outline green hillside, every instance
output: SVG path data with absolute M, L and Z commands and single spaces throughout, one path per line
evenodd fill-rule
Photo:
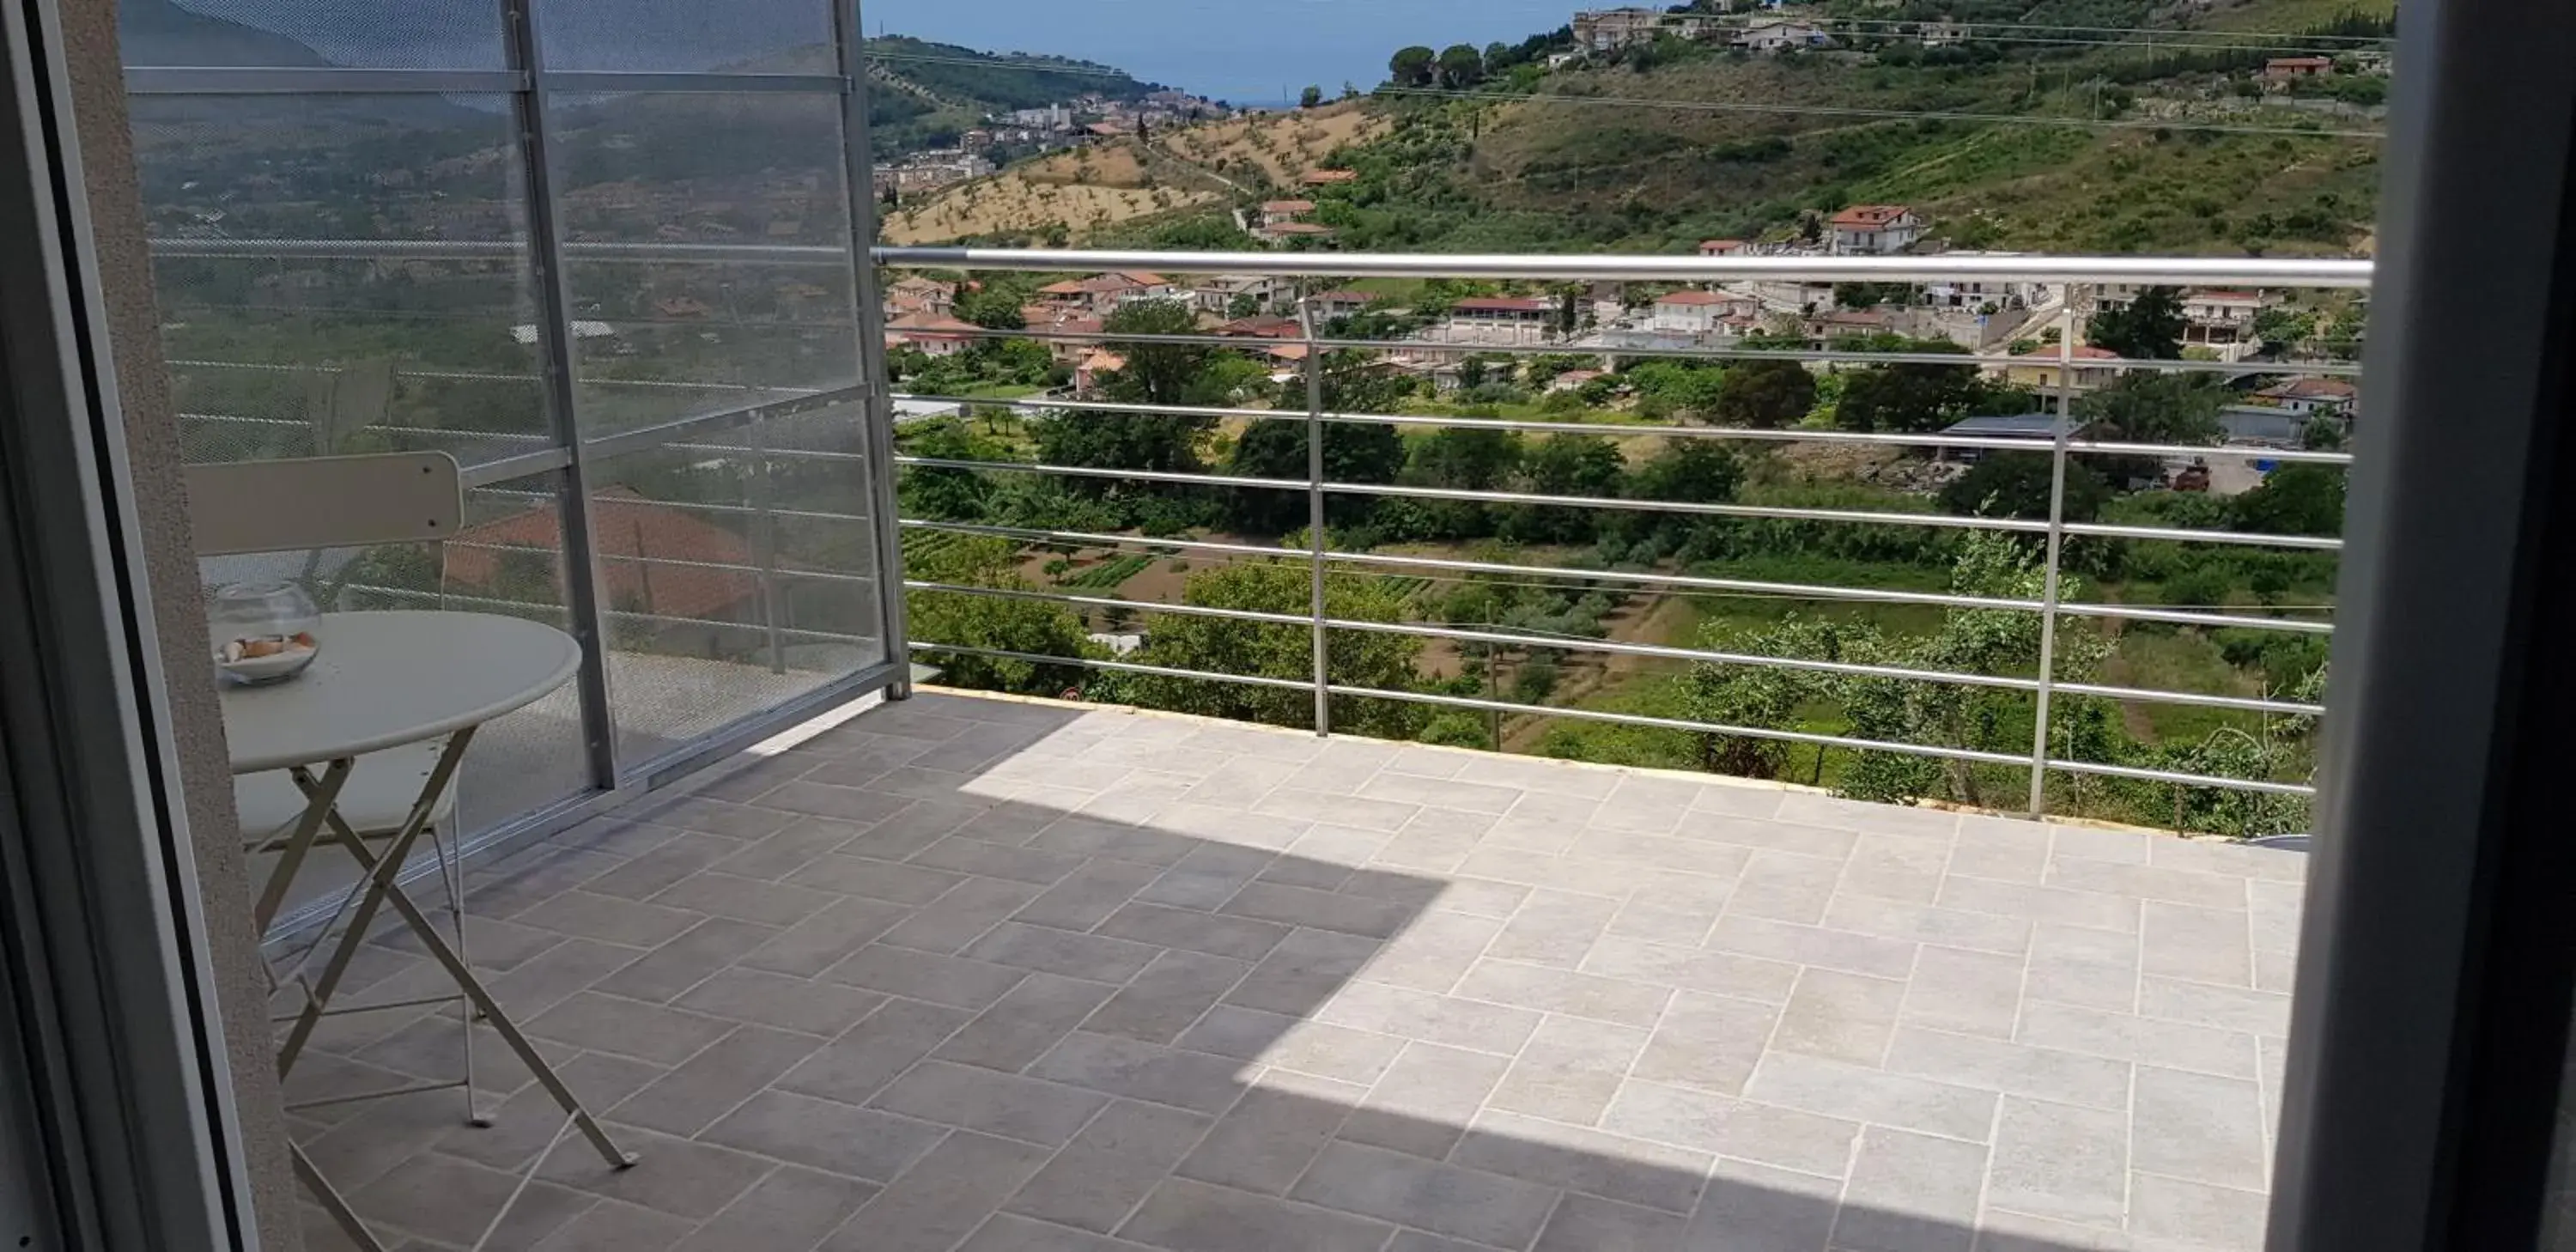
M 1548 70 L 1547 56 L 1574 48 L 1568 31 L 1482 53 L 1484 63 L 1453 74 L 1446 52 L 1435 71 L 1380 91 L 1371 106 L 1394 124 L 1385 134 L 1335 153 L 1330 163 L 1361 172 L 1358 183 L 1326 191 L 1318 217 L 1347 249 L 1680 251 L 1710 237 L 1787 237 L 1848 203 L 1898 202 L 1915 206 L 1953 246 L 2065 251 L 2342 254 L 2364 245 L 2376 205 L 2384 66 L 2353 56 L 2390 32 L 2390 0 L 2263 0 L 2196 10 L 2191 27 L 2158 18 L 2172 6 L 2135 0 L 1913 0 L 1891 9 L 1867 0 L 1832 0 L 1814 13 L 1833 35 L 1832 48 L 1765 56 L 1673 38 Z M 2260 81 L 2266 57 L 2340 53 L 2336 74 L 2287 86 Z M 1917 24 L 1941 20 L 2020 22 L 1975 30 L 1967 41 L 1927 48 Z
M 876 85 L 869 98 L 878 155 L 952 144 L 962 131 L 982 123 L 987 114 L 1061 103 L 1091 92 L 1117 100 L 1134 100 L 1161 89 L 1109 66 L 1071 59 L 994 54 L 900 36 L 868 39 L 865 50 Z

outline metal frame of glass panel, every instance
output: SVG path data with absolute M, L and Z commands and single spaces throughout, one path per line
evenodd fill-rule
M 552 474 L 562 536 L 564 610 L 586 658 L 577 681 L 588 789 L 468 836 L 468 848 L 479 850 L 522 843 L 667 783 L 806 718 L 875 691 L 910 693 L 900 576 L 900 538 L 894 525 L 892 410 L 884 380 L 881 296 L 875 269 L 865 261 L 876 230 L 859 0 L 814 0 L 829 7 L 834 70 L 828 73 L 671 72 L 553 69 L 534 0 L 496 0 L 502 24 L 500 68 L 129 66 L 125 80 L 132 95 L 306 96 L 479 94 L 508 97 L 527 228 L 526 245 L 463 241 L 196 239 L 160 241 L 155 256 L 352 259 L 498 260 L 527 263 L 537 314 L 537 366 L 547 432 L 501 440 L 531 446 L 473 460 L 463 476 L 470 491 Z M 852 411 L 861 425 L 851 472 L 863 484 L 869 570 L 829 572 L 835 581 L 870 585 L 876 602 L 866 624 L 875 634 L 830 635 L 827 642 L 864 641 L 882 646 L 879 659 L 669 750 L 642 757 L 621 751 L 608 662 L 611 623 L 625 616 L 608 602 L 594 506 L 598 464 L 631 453 L 698 445 L 732 432 L 748 432 L 753 458 L 767 464 L 763 433 L 774 421 L 831 409 Z M 566 240 L 555 100 L 564 94 L 641 93 L 772 94 L 836 99 L 841 152 L 829 165 L 842 182 L 848 223 L 831 245 L 756 242 L 610 243 Z M 770 398 L 626 429 L 585 433 L 581 426 L 575 298 L 567 266 L 597 259 L 802 265 L 847 271 L 854 291 L 856 384 L 819 390 L 765 389 Z M 786 637 L 823 639 L 821 632 L 781 630 L 776 619 L 778 578 L 761 578 L 762 596 L 773 612 L 764 628 L 775 664 Z M 290 913 L 280 924 L 291 929 L 312 919 Z M 752 512 L 769 502 L 764 492 L 751 498 Z

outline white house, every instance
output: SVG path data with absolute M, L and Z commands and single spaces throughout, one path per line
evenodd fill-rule
M 1830 36 L 1826 30 L 1811 23 L 1787 18 L 1768 18 L 1754 21 L 1737 33 L 1733 41 L 1735 46 L 1754 52 L 1768 54 L 1786 50 L 1825 47 L 1831 43 Z
M 1836 213 L 1829 222 L 1833 254 L 1839 255 L 1882 255 L 1906 251 L 1922 237 L 1924 226 L 1922 219 L 1907 205 L 1855 205 Z
M 1718 333 L 1729 320 L 1751 317 L 1759 312 L 1759 302 L 1751 298 L 1713 291 L 1677 291 L 1658 298 L 1653 307 L 1648 328 L 1656 332 L 1701 335 Z

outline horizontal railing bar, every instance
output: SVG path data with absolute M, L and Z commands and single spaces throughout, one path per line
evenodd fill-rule
M 1406 692 L 1332 684 L 1329 689 L 1332 694 L 1544 717 L 1560 717 L 1699 733 L 1800 743 L 1862 751 L 1881 751 L 2027 768 L 2027 757 L 1984 751 L 1861 739 L 1806 732 L 1735 726 L 1573 707 L 1534 706 L 1505 701 L 1422 692 Z
M 1023 411 L 1066 411 L 1095 412 L 1112 415 L 1202 417 L 1226 420 L 1235 418 L 1303 420 L 1306 414 L 1299 410 L 1254 409 L 1215 405 L 1173 405 L 1135 402 L 1080 400 L 1038 397 L 994 397 L 980 398 L 928 393 L 896 392 L 889 398 L 910 402 L 1005 408 Z
M 526 244 L 516 241 L 399 240 L 316 238 L 222 238 L 180 236 L 149 239 L 148 246 L 154 256 L 198 258 L 444 259 L 515 260 L 526 256 Z M 849 250 L 828 245 L 639 243 L 578 241 L 561 245 L 568 259 L 607 261 L 663 261 L 847 267 Z
M 1336 493 L 1586 509 L 1614 509 L 1783 520 L 1801 520 L 2044 533 L 2049 529 L 2045 522 L 1993 517 L 1745 505 L 1606 497 L 1562 496 L 1489 490 L 1424 487 L 1399 484 L 1365 484 L 1330 481 L 1323 484 L 1324 490 Z
M 1616 346 L 1558 339 L 1541 343 L 1482 344 L 1453 341 L 1234 336 L 1201 332 L 1157 334 L 1010 329 L 963 325 L 939 332 L 951 337 L 1085 345 L 1150 345 L 1225 347 L 1253 351 L 1269 345 L 1420 355 L 1592 356 L 1740 360 L 1781 360 L 1813 364 L 1925 364 L 1986 369 L 2019 367 L 2054 368 L 2059 358 L 2045 354 L 2010 357 L 1938 352 L 1704 347 Z M 2082 359 L 2077 371 L 2135 369 L 2174 373 L 2269 374 L 2326 376 L 2359 375 L 2360 365 L 2347 362 L 2232 362 L 2185 359 L 2108 357 Z
M 2229 779 L 2146 768 L 2051 758 L 2045 764 L 2051 770 L 2188 786 L 2235 790 L 2300 797 L 2316 796 L 2315 786 L 2284 783 L 2263 780 Z
M 2071 452 L 2108 455 L 2171 456 L 2241 456 L 2248 460 L 2270 460 L 2285 463 L 2304 463 L 2349 466 L 2355 462 L 2352 453 L 2320 450 L 2256 448 L 2242 445 L 2193 445 L 2073 440 L 2066 445 Z M 2044 451 L 2048 445 L 2042 440 L 2040 448 Z
M 1029 588 L 994 588 L 912 579 L 906 579 L 906 589 L 1006 599 L 1077 605 L 1110 609 L 1135 610 L 1303 627 L 1311 624 L 1309 616 L 1251 610 L 1239 610 L 1153 601 L 1135 601 L 1105 597 L 1080 596 Z
M 627 503 L 648 503 L 655 508 L 687 511 L 693 510 L 725 516 L 766 516 L 824 522 L 864 522 L 870 520 L 865 514 L 835 513 L 775 506 L 761 508 L 752 506 L 676 500 L 628 501 Z M 549 504 L 555 499 L 553 493 L 495 487 L 479 488 L 478 495 L 508 499 L 517 499 L 536 504 Z M 620 503 L 612 499 L 604 504 L 594 502 L 594 511 L 603 515 L 613 513 Z
M 2229 531 L 2206 531 L 2178 528 L 2145 527 L 2117 524 L 2070 522 L 2061 527 L 2066 534 L 2094 537 L 2275 547 L 2324 551 L 2339 551 L 2343 545 L 2339 538 Z
M 626 564 L 653 565 L 724 571 L 759 577 L 875 585 L 874 576 L 818 569 L 800 565 L 755 566 L 736 563 L 661 556 L 645 556 L 604 550 L 596 558 L 603 565 Z M 498 552 L 526 552 L 561 560 L 561 550 L 533 546 L 452 539 L 444 542 L 445 548 Z M 865 520 L 854 516 L 849 520 Z
M 549 70 L 539 80 L 548 91 L 588 94 L 639 93 L 764 93 L 841 94 L 849 88 L 848 78 L 837 74 L 711 72 L 576 71 Z
M 1760 581 L 1630 570 L 1530 566 L 1505 563 L 1372 552 L 1333 551 L 1326 558 L 1338 562 L 1454 572 L 1626 584 L 1713 593 L 2038 613 L 2046 608 L 2041 602 L 1943 593 Z M 1039 543 L 1099 547 L 1152 546 L 1238 555 L 1304 560 L 1312 554 L 1308 550 L 1220 542 L 997 526 L 926 519 L 900 519 L 903 528 L 976 534 Z M 2329 635 L 2333 624 L 2295 619 L 2221 614 L 2103 603 L 2069 603 L 2058 606 L 2062 615 L 2156 621 L 2214 629 L 2231 627 Z
M 2290 716 L 2322 716 L 2326 709 L 2314 703 L 2116 686 L 2059 680 L 2053 686 L 2056 692 L 2116 700 L 2141 701 Z
M 1309 485 L 1305 481 L 1176 472 L 1060 466 L 1040 463 L 997 462 L 898 455 L 892 459 L 896 464 L 917 467 L 1006 472 L 1021 472 L 1169 483 L 1305 491 Z
M 2064 615 L 2159 622 L 2213 629 L 2236 628 L 2331 635 L 2334 629 L 2333 623 L 2301 619 L 2212 613 L 2104 603 L 2069 603 L 2060 605 L 2058 611 Z
M 649 613 L 612 609 L 603 611 L 603 617 L 635 621 L 657 622 L 758 632 L 773 631 L 777 634 L 856 644 L 875 644 L 879 640 L 874 636 L 827 631 L 781 625 L 773 628 L 762 622 L 734 622 L 659 613 Z M 568 611 L 561 606 L 450 592 L 431 592 L 372 584 L 350 584 L 347 589 L 394 597 L 461 603 L 559 615 Z
M 1928 282 L 1948 279 L 2160 285 L 2367 287 L 2373 264 L 2365 260 L 2103 256 L 1780 256 L 1726 257 L 1355 253 L 1181 252 L 981 248 L 881 247 L 874 250 L 876 264 L 895 268 L 1098 272 L 1131 271 L 1333 278 L 1434 277 L 1546 281 L 1581 279 L 1682 282 L 1762 279 L 1819 282 Z
M 1329 560 L 1409 568 L 1588 581 L 1615 582 L 1707 592 L 1964 608 L 2039 612 L 2045 606 L 2037 602 L 1925 592 L 1770 582 L 1635 571 L 1524 566 L 1506 563 L 1367 552 L 1330 552 Z M 1304 556 L 1303 552 L 1283 550 L 1287 555 Z
M 585 452 L 593 458 L 605 458 L 677 443 L 696 433 L 736 428 L 759 421 L 789 418 L 837 406 L 860 403 L 868 392 L 863 384 L 833 390 L 815 391 L 787 398 L 669 420 L 651 425 L 593 437 L 584 441 Z
M 466 489 L 473 489 L 567 468 L 573 463 L 573 454 L 567 449 L 557 447 L 475 463 L 462 468 L 459 473 L 460 485 Z
M 1234 554 L 1305 559 L 1312 554 L 1305 550 L 1200 540 L 1164 539 L 1099 533 L 1034 529 L 923 519 L 897 519 L 898 527 L 1021 539 L 1031 542 L 1107 547 L 1138 545 Z
M 318 67 L 140 66 L 125 69 L 125 90 L 134 95 L 369 94 L 507 94 L 527 90 L 530 76 L 517 70 Z
M 930 643 L 916 640 L 909 643 L 911 651 L 961 654 L 1053 665 L 1068 665 L 1082 668 L 1193 680 L 1207 680 L 1291 690 L 1303 692 L 1312 689 L 1309 681 L 1194 671 L 1133 663 L 1085 658 L 1071 658 L 960 645 Z
M 1330 628 L 1387 634 L 1410 635 L 1495 645 L 1606 653 L 1832 674 L 1850 677 L 1932 682 L 2023 691 L 2036 691 L 2036 679 L 1996 676 L 1714 651 L 1602 639 L 1528 635 L 1419 622 L 1377 622 L 1327 618 L 1323 624 Z

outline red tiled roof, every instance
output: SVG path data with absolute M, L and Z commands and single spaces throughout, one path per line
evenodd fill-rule
M 1906 205 L 1855 205 L 1836 213 L 1831 220 L 1832 225 L 1839 228 L 1872 229 L 1882 227 L 1912 211 Z
M 594 494 L 592 506 L 592 534 L 612 607 L 672 617 L 726 620 L 732 607 L 760 595 L 752 547 L 745 538 L 674 505 L 647 500 L 630 488 L 614 487 Z M 500 577 L 507 548 L 533 551 L 558 565 L 563 547 L 560 512 L 550 505 L 463 529 L 446 548 L 446 573 L 457 585 L 492 590 Z
M 1699 247 L 1700 255 L 1715 255 L 1740 251 L 1745 245 L 1744 241 L 1739 239 L 1714 239 L 1702 241 Z

